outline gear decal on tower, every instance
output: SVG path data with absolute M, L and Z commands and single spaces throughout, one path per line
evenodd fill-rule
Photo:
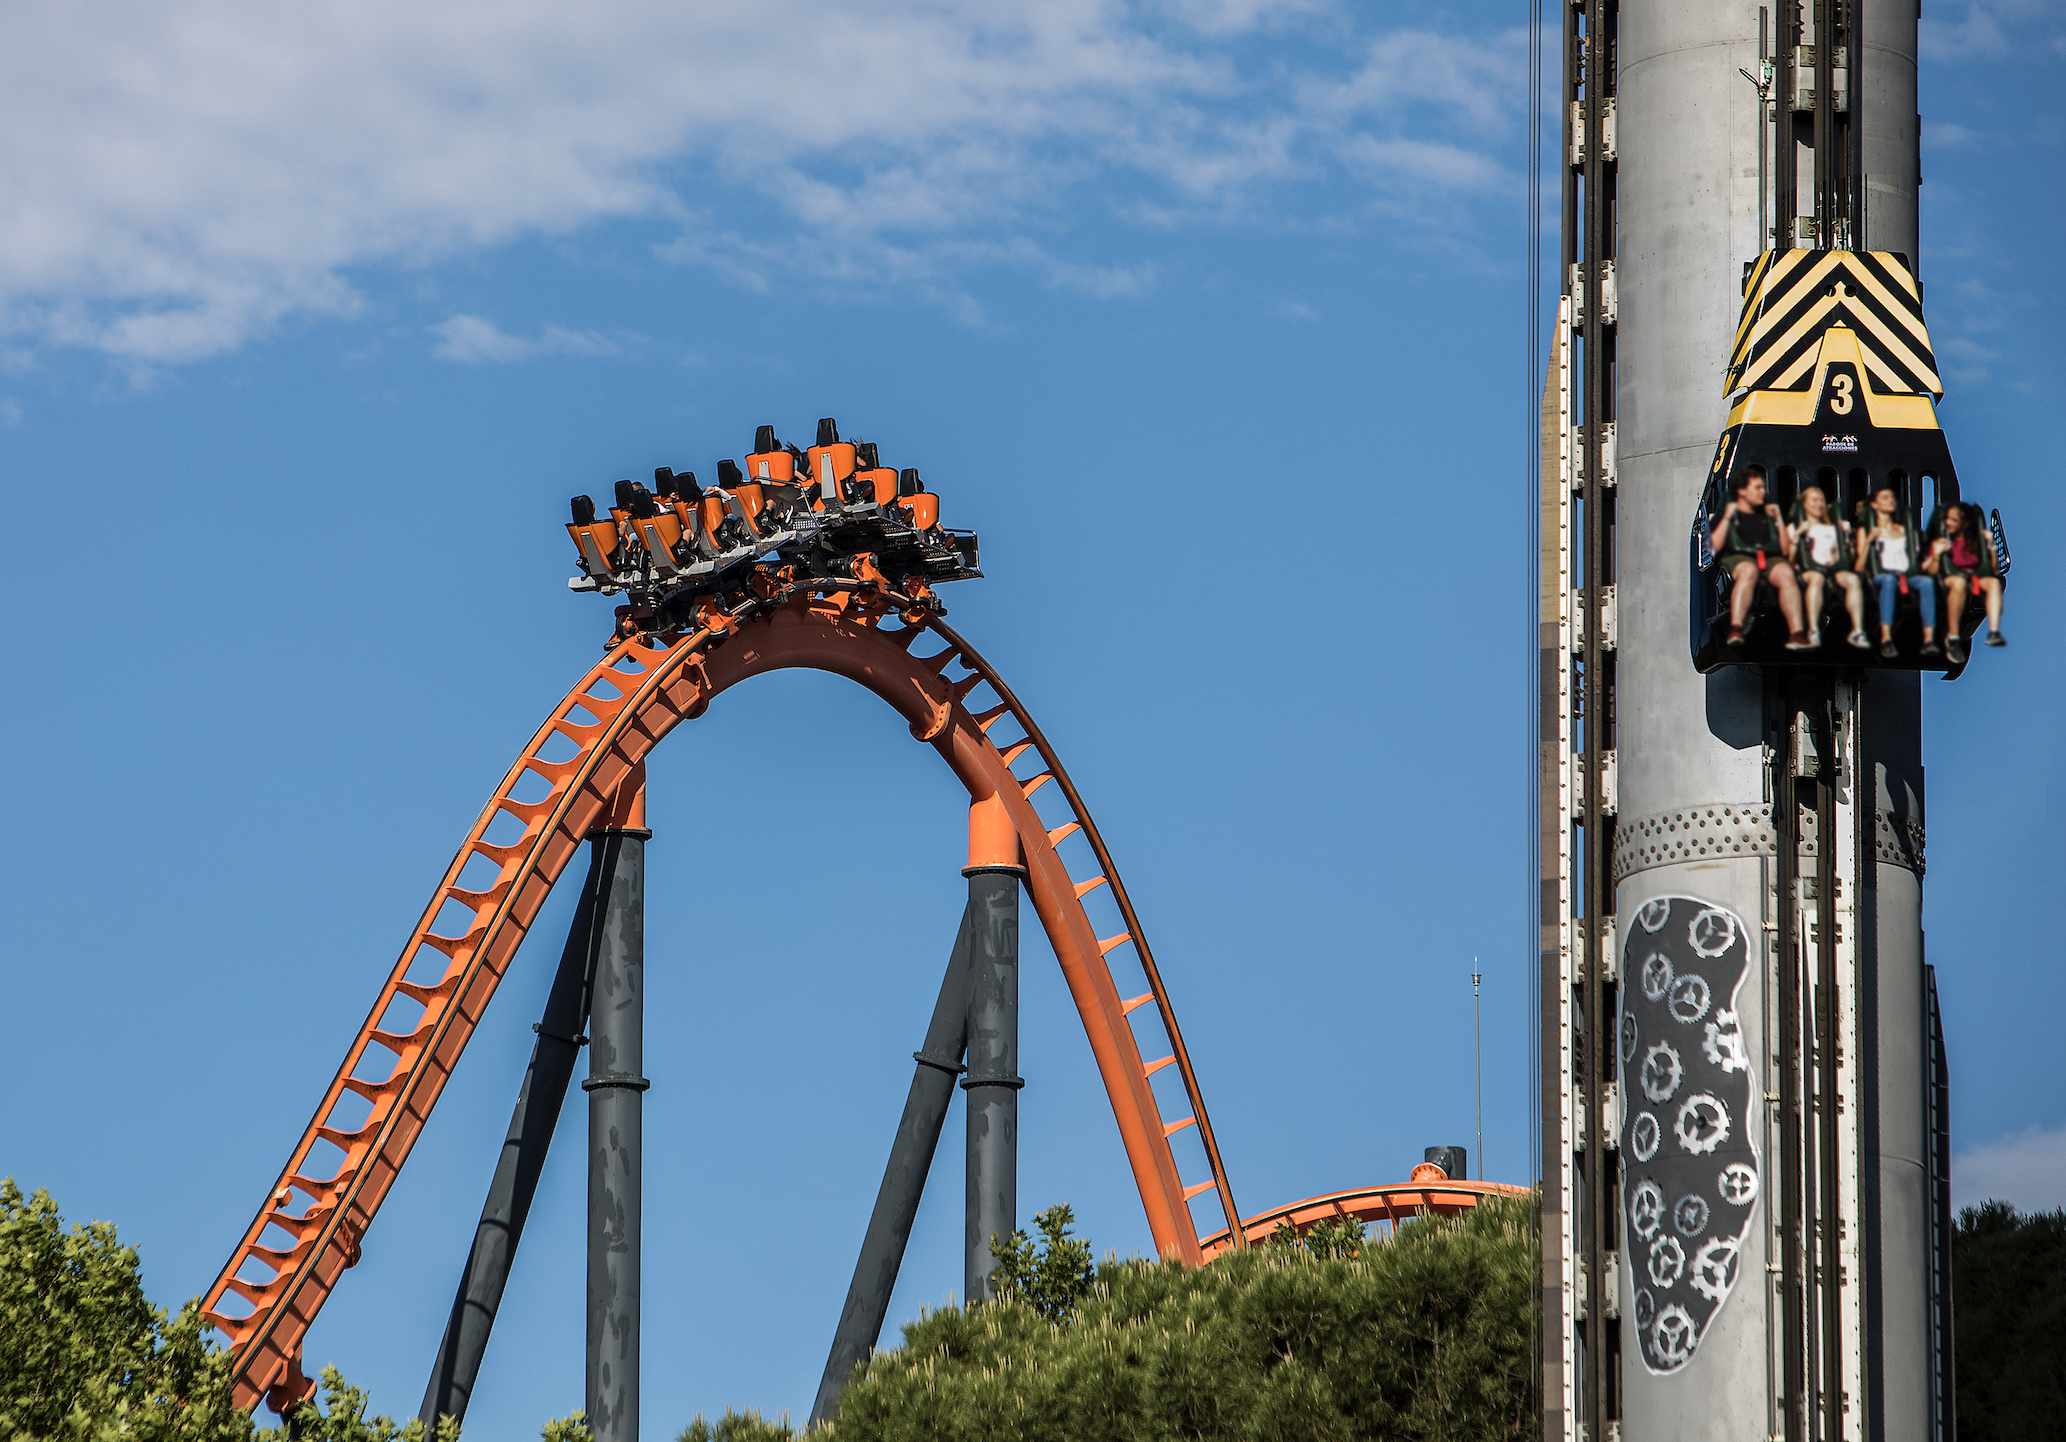
M 1749 930 L 1735 914 L 1709 901 L 1680 896 L 1651 899 L 1637 913 L 1638 927 L 1627 940 L 1623 964 L 1640 983 L 1623 991 L 1620 1036 L 1646 1038 L 1635 1084 L 1656 1110 L 1636 1111 L 1627 1122 L 1622 1195 L 1632 1274 L 1638 1285 L 1635 1332 L 1644 1366 L 1654 1375 L 1674 1374 L 1690 1364 L 1734 1286 L 1762 1187 L 1754 1138 L 1757 1100 L 1737 998 L 1750 972 Z

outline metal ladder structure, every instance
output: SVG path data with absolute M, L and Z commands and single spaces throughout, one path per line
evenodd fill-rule
M 1604 1439 L 1615 1435 L 1620 1348 L 1617 1293 L 1618 1079 L 1612 1022 L 1616 1012 L 1611 869 L 1614 786 L 1614 253 L 1616 0 L 1578 0 L 1563 7 L 1561 57 L 1560 297 L 1542 401 L 1538 698 L 1538 821 L 1543 1173 L 1542 1401 L 1545 1438 Z

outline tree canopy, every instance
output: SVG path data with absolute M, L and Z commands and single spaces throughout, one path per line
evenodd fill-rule
M 1957 1434 L 1961 1442 L 2004 1442 L 2051 1435 L 2066 1412 L 2066 1210 L 2020 1214 L 2004 1202 L 1991 1201 L 1961 1211 L 1953 1241 L 1954 1334 Z
M 1529 1310 L 1536 1272 L 1536 1203 L 1530 1199 L 1488 1202 L 1462 1217 L 1409 1222 L 1396 1238 L 1364 1238 L 1354 1225 L 1329 1229 L 1314 1245 L 1302 1240 L 1230 1254 L 1196 1270 L 1165 1262 L 1107 1260 L 1068 1305 L 1061 1298 L 1075 1255 L 1067 1251 L 1044 1275 L 1022 1236 L 1008 1244 L 1022 1273 L 1042 1285 L 1007 1290 L 998 1302 L 935 1311 L 903 1329 L 903 1347 L 876 1355 L 845 1389 L 837 1419 L 838 1442 L 1011 1438 L 1024 1442 L 1198 1438 L 1339 1439 L 1377 1436 L 1402 1442 L 1521 1438 L 1534 1432 Z M 1045 1227 L 1049 1255 L 1071 1243 L 1062 1226 Z

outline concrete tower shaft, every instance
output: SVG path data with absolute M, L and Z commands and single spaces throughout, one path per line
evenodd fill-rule
M 1740 667 L 1702 678 L 1688 662 L 1688 535 L 1727 406 L 1721 380 L 1740 305 L 1742 268 L 1775 239 L 1760 235 L 1760 144 L 1772 145 L 1770 220 L 1781 246 L 1801 234 L 1795 216 L 1815 203 L 1813 131 L 1782 87 L 1768 113 L 1742 72 L 1760 70 L 1760 7 L 1693 0 L 1623 0 L 1618 23 L 1618 171 L 1614 239 L 1618 308 L 1612 392 L 1616 453 L 1612 550 L 1617 616 L 1612 732 L 1618 782 L 1611 885 L 1623 937 L 1646 902 L 1693 896 L 1732 910 L 1754 932 L 1753 961 L 1737 1007 L 1763 1113 L 1739 1120 L 1754 1132 L 1767 1185 L 1730 1293 L 1690 1363 L 1675 1371 L 1653 1371 L 1631 1334 L 1645 1280 L 1634 1265 L 1621 1266 L 1621 1435 L 1626 1438 L 1790 1436 L 1776 1242 L 1778 909 L 1796 902 L 1778 893 L 1773 767 L 1787 767 L 1786 726 L 1766 677 Z M 1836 691 L 1850 728 L 1836 737 L 1857 843 L 1837 861 L 1840 952 L 1856 1017 L 1857 1150 L 1841 1170 L 1833 1225 L 1858 1262 L 1856 1357 L 1845 1370 L 1865 1391 L 1839 1400 L 1843 1437 L 1925 1438 L 1933 1433 L 1925 1118 L 1926 1028 L 1920 921 L 1922 782 L 1918 680 L 1911 673 L 1879 672 Z M 1846 56 L 1863 183 L 1863 248 L 1917 256 L 1916 6 L 1912 0 L 1857 0 L 1863 43 Z M 1801 44 L 1813 45 L 1818 5 L 1772 7 L 1766 32 L 1773 52 L 1791 43 L 1785 22 L 1798 17 Z M 1796 185 L 1781 194 L 1780 146 L 1793 146 Z M 1800 936 L 1811 935 L 1813 882 L 1802 882 Z M 1800 871 L 1813 873 L 1815 840 L 1803 836 Z M 1623 1075 L 1623 1096 L 1641 1105 L 1635 1078 Z

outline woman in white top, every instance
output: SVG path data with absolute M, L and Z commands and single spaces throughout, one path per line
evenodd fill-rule
M 1924 541 L 1915 534 L 1917 528 L 1901 509 L 1898 496 L 1892 484 L 1882 483 L 1873 494 L 1870 522 L 1857 536 L 1856 565 L 1873 582 L 1879 596 L 1881 656 L 1892 661 L 1900 655 L 1892 634 L 1899 594 L 1911 591 L 1917 596 L 1922 632 L 1921 656 L 1929 659 L 1943 654 L 1935 638 L 1936 580 L 1922 569 Z
M 1864 628 L 1864 587 L 1852 566 L 1846 529 L 1830 511 L 1827 496 L 1819 486 L 1810 485 L 1800 492 L 1793 531 L 1796 567 L 1803 581 L 1810 644 L 1821 646 L 1820 624 L 1827 586 L 1833 580 L 1843 594 L 1845 608 L 1851 620 L 1850 646 L 1869 650 L 1872 644 Z

